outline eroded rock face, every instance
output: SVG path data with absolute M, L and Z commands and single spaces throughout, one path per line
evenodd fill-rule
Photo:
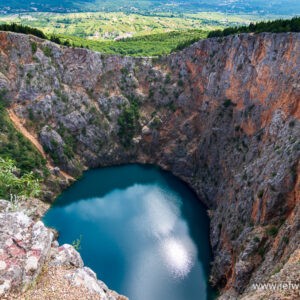
M 2 296 L 6 293 L 12 290 L 17 290 L 28 285 L 37 278 L 48 255 L 53 238 L 53 233 L 45 227 L 41 221 L 34 222 L 26 215 L 22 212 L 10 212 L 9 205 L 0 214 L 0 225 L 1 229 L 0 246 L 1 283 L 0 288 L 0 295 Z
M 299 224 L 300 216 L 299 207 L 300 99 L 299 71 L 300 59 L 300 33 L 239 35 L 202 40 L 181 52 L 159 59 L 106 56 L 83 49 L 66 48 L 32 37 L 16 34 L 0 33 L 1 53 L 1 82 L 7 86 L 14 110 L 18 116 L 27 121 L 28 127 L 37 137 L 57 165 L 65 171 L 75 175 L 86 168 L 133 162 L 156 164 L 171 171 L 189 184 L 208 207 L 211 219 L 211 242 L 214 255 L 214 260 L 211 277 L 213 283 L 229 293 L 242 293 L 250 282 L 270 277 L 275 268 L 285 263 L 288 258 L 299 246 Z M 139 102 L 139 120 L 134 125 L 134 133 L 129 145 L 124 146 L 120 134 L 120 118 L 129 107 Z M 37 43 L 38 49 L 36 53 L 32 53 L 31 42 Z M 46 47 L 50 49 L 51 55 L 46 57 Z
M 49 295 L 43 284 L 40 288 L 38 281 L 44 280 L 47 282 L 44 278 L 49 278 L 51 274 L 55 273 L 57 282 L 53 282 L 53 288 L 58 286 L 58 290 L 54 289 L 53 299 L 59 299 L 63 291 L 69 290 L 69 285 L 74 286 L 73 293 L 68 294 L 71 298 L 78 299 L 85 299 L 77 297 L 83 294 L 77 293 L 77 287 L 82 293 L 86 292 L 86 299 L 112 300 L 127 299 L 108 289 L 104 283 L 98 280 L 95 273 L 84 265 L 80 255 L 71 245 L 66 244 L 61 246 L 55 241 L 53 232 L 49 229 L 40 221 L 34 221 L 23 211 L 16 210 L 8 201 L 0 200 L 0 229 L 1 233 L 0 240 L 0 299 L 36 299 L 46 299 L 45 295 Z

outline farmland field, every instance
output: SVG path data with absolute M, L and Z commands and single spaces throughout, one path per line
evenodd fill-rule
M 162 12 L 145 15 L 136 13 L 116 12 L 87 12 L 65 13 L 43 12 L 27 12 L 23 13 L 5 14 L 0 15 L 0 23 L 4 23 L 8 24 L 13 23 L 24 25 L 36 28 L 42 31 L 50 38 L 54 36 L 69 45 L 79 47 L 85 47 L 102 53 L 141 56 L 156 56 L 165 55 L 182 48 L 202 38 L 206 37 L 209 31 L 220 29 L 231 26 L 241 26 L 264 19 L 274 19 L 272 15 L 262 17 L 258 15 L 248 14 L 235 14 L 216 12 L 176 13 Z
M 121 12 L 117 12 L 105 13 L 98 12 L 94 13 L 70 13 L 66 14 L 52 13 L 30 13 L 6 15 L 0 16 L 0 22 L 15 23 L 26 25 L 40 29 L 47 34 L 65 34 L 97 40 L 112 40 L 124 37 L 130 37 L 174 31 L 178 31 L 190 29 L 199 29 L 207 31 L 218 28 L 222 28 L 226 26 L 240 25 L 244 25 L 259 19 L 258 17 L 242 15 L 241 16 L 219 13 L 176 14 L 163 14 L 147 16 L 136 14 L 128 14 Z
M 245 25 L 260 18 L 252 16 L 242 16 L 211 12 L 191 14 L 173 14 L 167 13 L 148 16 L 136 14 L 129 14 L 121 12 L 63 13 L 36 12 L 38 13 L 28 13 L 5 15 L 0 15 L 0 23 L 16 23 L 40 29 L 49 37 L 53 35 L 59 37 L 62 41 L 70 43 L 70 45 L 87 47 L 93 50 L 104 53 L 140 56 L 155 56 L 168 54 L 173 51 L 181 48 L 185 45 L 206 37 L 208 32 L 215 29 L 221 29 L 228 26 Z

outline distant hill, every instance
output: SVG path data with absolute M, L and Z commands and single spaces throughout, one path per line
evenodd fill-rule
M 6 1 L 0 0 L 0 13 L 12 13 L 28 11 L 50 11 L 61 12 L 84 11 L 111 11 L 138 12 L 147 14 L 161 12 L 170 12 L 175 13 L 182 12 L 212 11 L 216 11 L 232 13 L 249 13 L 262 15 L 267 14 L 296 16 L 300 14 L 300 1 L 296 0 L 272 0 L 268 1 L 262 0 L 197 0 L 192 1 L 188 0 L 117 0 L 113 1 L 109 0 L 78 0 L 74 1 L 70 0 L 35 0 L 31 1 L 15 0 Z
M 0 31 L 9 31 L 34 35 L 38 37 L 50 40 L 53 42 L 67 46 L 86 48 L 103 53 L 112 54 L 117 54 L 133 56 L 156 56 L 165 55 L 175 51 L 181 50 L 187 47 L 193 43 L 203 38 L 210 37 L 220 37 L 232 34 L 245 33 L 278 32 L 300 32 L 300 17 L 295 17 L 288 20 L 278 20 L 257 22 L 256 24 L 251 23 L 250 25 L 246 26 L 228 27 L 223 30 L 214 30 L 209 32 L 201 30 L 189 30 L 173 31 L 164 33 L 147 35 L 109 41 L 92 40 L 74 36 L 66 35 L 45 35 L 42 30 L 19 24 L 0 24 Z

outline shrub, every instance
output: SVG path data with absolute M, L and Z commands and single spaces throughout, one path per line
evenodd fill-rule
M 267 234 L 270 236 L 274 237 L 276 236 L 278 232 L 278 228 L 275 226 L 273 226 L 267 229 Z
M 64 145 L 64 152 L 65 156 L 69 158 L 70 159 L 74 157 L 74 152 L 72 148 L 68 145 Z
M 43 48 L 43 53 L 46 55 L 44 56 L 51 57 L 52 55 L 52 50 L 47 46 Z
M 53 34 L 50 38 L 50 42 L 51 41 L 58 44 L 62 44 L 59 37 L 58 37 L 54 35 Z
M 12 195 L 20 197 L 35 197 L 39 195 L 41 190 L 39 181 L 35 177 L 32 172 L 26 173 L 19 177 L 15 175 L 17 170 L 15 163 L 10 159 L 4 159 L 0 156 L 0 197 L 7 199 L 9 199 Z
M 35 42 L 31 42 L 31 45 L 32 53 L 35 54 L 37 50 L 37 44 Z
M 183 80 L 179 79 L 177 84 L 178 84 L 179 87 L 183 87 L 184 83 Z
M 295 121 L 293 120 L 289 122 L 289 127 L 291 128 L 295 126 Z
M 258 193 L 258 197 L 261 198 L 263 197 L 264 191 L 265 190 L 260 190 Z
M 289 238 L 285 236 L 282 238 L 282 239 L 285 244 L 288 244 L 289 240 Z
M 147 97 L 152 98 L 154 95 L 154 90 L 153 89 L 149 89 L 149 96 Z
M 258 250 L 258 254 L 262 257 L 263 257 L 266 251 L 266 248 L 264 247 L 260 247 Z
M 167 107 L 170 111 L 175 112 L 176 111 L 176 107 L 173 101 L 172 101 L 168 103 L 167 106 Z
M 28 108 L 28 115 L 30 120 L 33 121 L 34 121 L 34 114 L 32 108 Z
M 10 102 L 9 101 L 6 95 L 7 95 L 7 90 L 5 89 L 1 89 L 0 92 L 0 111 L 4 110 L 3 109 L 3 108 L 8 107 Z
M 227 99 L 223 102 L 223 106 L 226 108 L 230 106 L 235 106 L 237 105 L 230 100 L 232 99 Z
M 137 131 L 138 124 L 139 118 L 139 109 L 138 104 L 136 100 L 133 100 L 130 105 L 130 106 L 124 108 L 123 112 L 120 115 L 118 119 L 119 130 L 118 133 L 120 139 L 122 143 L 125 147 L 129 146 L 134 135 Z
M 129 72 L 128 68 L 124 67 L 120 69 L 120 70 L 123 75 L 128 75 L 129 73 Z
M 81 250 L 82 235 L 80 235 L 79 238 L 78 238 L 72 242 L 72 246 L 76 249 L 74 250 L 78 250 L 77 251 Z
M 168 73 L 165 78 L 165 84 L 169 84 L 171 81 L 171 77 L 169 73 Z
M 260 240 L 256 235 L 253 240 L 254 240 L 255 243 L 259 243 L 260 241 Z

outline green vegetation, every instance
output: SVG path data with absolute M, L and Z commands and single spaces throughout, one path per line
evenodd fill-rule
M 73 149 L 77 148 L 76 147 L 76 142 L 73 136 L 65 130 L 64 134 L 62 136 L 64 140 L 65 143 L 64 148 L 64 152 L 65 156 L 69 159 L 71 159 L 73 158 L 75 154 Z
M 17 176 L 18 169 L 13 161 L 9 159 L 4 159 L 0 156 L 0 198 L 9 199 L 12 197 L 37 197 L 40 193 L 41 189 L 40 188 L 40 184 L 39 180 L 35 178 L 34 174 L 32 172 L 23 174 L 22 176 Z
M 273 270 L 272 275 L 274 275 L 278 273 L 279 273 L 282 268 L 282 265 L 281 265 L 279 266 L 278 266 Z
M 258 249 L 258 253 L 261 257 L 265 257 L 264 256 L 266 252 L 266 248 L 262 246 Z
M 293 120 L 289 122 L 289 127 L 292 128 L 295 126 L 295 121 Z
M 89 40 L 72 36 L 58 36 L 61 44 L 69 44 L 73 46 L 88 48 L 102 53 L 111 54 L 117 54 L 135 56 L 155 56 L 166 55 L 172 52 L 180 50 L 201 39 L 207 37 L 207 32 L 200 30 L 187 30 L 180 32 L 172 32 L 149 35 L 115 41 L 103 41 Z
M 50 48 L 46 46 L 46 48 L 45 46 L 42 50 L 47 57 L 51 57 L 52 56 L 52 52 Z
M 232 101 L 231 99 L 226 99 L 223 103 L 224 108 L 227 108 L 231 106 L 235 106 L 237 105 L 233 102 Z
M 81 250 L 82 235 L 80 235 L 79 238 L 78 238 L 72 242 L 72 246 L 76 249 L 74 250 L 78 250 L 77 251 Z
M 7 96 L 6 97 L 7 91 L 5 89 L 1 89 L 0 92 L 0 112 L 4 110 L 5 108 L 5 107 L 9 106 L 9 100 Z
M 256 235 L 253 240 L 254 240 L 255 243 L 259 243 L 260 241 L 260 240 Z
M 123 146 L 127 147 L 130 146 L 132 139 L 137 131 L 139 118 L 139 108 L 138 101 L 135 99 L 131 99 L 131 101 L 130 105 L 125 107 L 119 117 L 118 120 L 119 129 L 118 134 Z
M 32 171 L 39 170 L 45 170 L 46 162 L 40 154 L 28 140 L 24 138 L 22 134 L 17 131 L 11 122 L 5 109 L 5 106 L 9 103 L 5 96 L 5 92 L 1 91 L 0 96 L 0 116 L 0 157 L 6 159 L 10 159 L 14 160 L 17 168 L 20 169 L 21 175 Z
M 6 15 L 0 15 L 0 22 L 21 24 L 36 28 L 43 31 L 47 36 L 56 35 L 69 35 L 93 40 L 104 41 L 111 41 L 121 38 L 143 36 L 153 34 L 166 33 L 172 31 L 181 31 L 195 29 L 206 31 L 217 29 L 221 29 L 227 26 L 247 25 L 251 22 L 261 19 L 252 15 L 245 16 L 217 13 L 209 13 L 205 12 L 194 14 L 172 14 L 168 13 L 162 14 L 154 14 L 148 15 L 118 12 L 94 13 L 33 13 Z
M 248 26 L 234 27 L 228 27 L 223 30 L 219 30 L 211 31 L 208 35 L 208 37 L 220 37 L 229 35 L 233 34 L 246 33 L 251 33 L 272 32 L 276 33 L 285 32 L 300 32 L 300 17 L 295 17 L 289 20 L 283 20 L 265 21 L 259 22 L 255 24 L 252 23 Z
M 285 235 L 282 239 L 282 241 L 286 244 L 290 243 L 289 242 L 289 238 L 286 236 Z
M 0 24 L 0 30 L 6 30 L 30 34 L 49 39 L 53 42 L 67 46 L 88 48 L 102 53 L 111 54 L 138 56 L 157 56 L 166 55 L 172 52 L 180 50 L 201 39 L 208 37 L 220 37 L 232 34 L 246 32 L 250 33 L 300 31 L 300 18 L 296 17 L 289 20 L 279 20 L 246 24 L 260 19 L 252 17 L 244 18 L 240 16 L 230 15 L 226 16 L 220 13 L 208 13 L 188 14 L 175 16 L 168 14 L 145 16 L 136 14 L 114 13 L 87 13 L 65 14 L 43 13 L 32 13 L 28 15 L 11 15 L 0 18 L 0 22 L 14 22 L 13 24 Z M 51 56 L 51 50 L 46 47 L 42 49 L 47 56 Z M 33 42 L 31 51 L 35 53 L 37 49 Z M 223 29 L 226 25 L 231 27 Z
M 264 190 L 260 190 L 257 195 L 259 198 L 262 198 L 264 193 Z
M 31 45 L 32 53 L 35 54 L 37 50 L 37 44 L 35 42 L 31 42 Z
M 241 16 L 218 13 L 211 13 L 204 12 L 193 14 L 175 14 L 165 13 L 146 15 L 130 13 L 116 12 L 96 12 L 94 13 L 69 13 L 65 14 L 57 13 L 32 13 L 8 15 L 0 16 L 0 21 L 7 24 L 14 23 L 13 25 L 5 25 L 4 30 L 9 30 L 19 32 L 28 33 L 41 36 L 41 31 L 47 36 L 45 37 L 53 42 L 67 46 L 85 47 L 102 53 L 127 55 L 136 56 L 156 56 L 165 55 L 175 51 L 180 50 L 201 39 L 206 37 L 209 30 L 225 28 L 225 24 L 229 26 L 245 25 L 258 19 L 253 16 Z M 29 26 L 37 28 L 37 33 L 33 30 L 29 30 Z M 24 25 L 19 27 L 19 24 Z
M 46 36 L 41 30 L 20 24 L 13 23 L 11 24 L 0 24 L 0 30 L 3 31 L 9 31 L 26 34 L 31 34 L 38 37 L 45 39 L 47 38 Z
M 275 226 L 271 226 L 273 227 L 268 228 L 266 232 L 267 232 L 268 235 L 274 237 L 276 236 L 278 232 L 278 228 Z

